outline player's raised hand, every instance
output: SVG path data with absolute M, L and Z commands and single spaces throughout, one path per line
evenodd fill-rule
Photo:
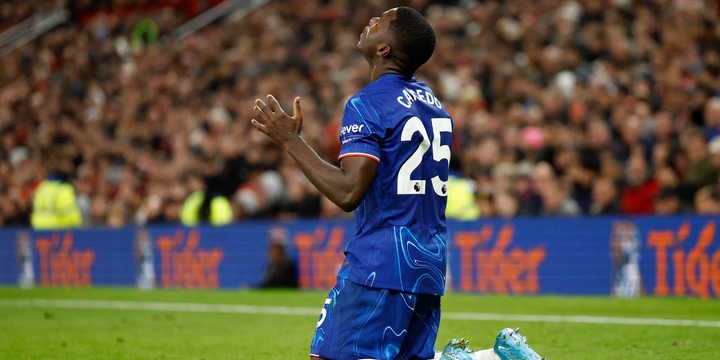
M 255 128 L 264 133 L 281 145 L 284 145 L 291 137 L 300 136 L 302 129 L 302 124 L 303 120 L 300 107 L 300 98 L 296 97 L 294 100 L 292 116 L 289 116 L 282 108 L 276 98 L 272 95 L 267 95 L 267 103 L 260 99 L 256 99 L 254 108 L 257 118 L 252 119 L 251 123 Z

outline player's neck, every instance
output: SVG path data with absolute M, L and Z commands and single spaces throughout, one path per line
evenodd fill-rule
M 373 82 L 380 78 L 382 76 L 388 74 L 392 74 L 405 75 L 401 70 L 401 69 L 393 64 L 376 64 L 371 67 L 370 81 Z M 412 76 L 407 76 L 410 77 Z

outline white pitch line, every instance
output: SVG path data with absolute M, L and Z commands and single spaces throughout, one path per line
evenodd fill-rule
M 189 303 L 157 302 L 98 300 L 64 299 L 0 299 L 0 307 L 46 308 L 89 309 L 108 310 L 159 311 L 210 313 L 260 314 L 273 315 L 308 316 L 319 316 L 319 308 L 292 307 L 278 306 L 264 306 L 221 304 Z M 720 328 L 720 321 L 677 319 L 612 317 L 590 316 L 555 315 L 511 314 L 443 312 L 442 316 L 443 320 L 489 321 L 567 323 L 605 324 L 620 325 L 682 326 Z
M 263 306 L 220 304 L 188 303 L 156 302 L 101 300 L 89 300 L 41 299 L 0 299 L 0 306 L 23 307 L 38 307 L 82 309 L 119 310 L 139 310 L 214 313 L 266 314 L 275 315 L 296 315 L 301 316 L 312 315 L 319 316 L 319 308 L 309 308 L 274 306 Z
M 605 324 L 620 325 L 642 325 L 665 326 L 676 326 L 709 327 L 720 328 L 720 321 L 713 321 L 681 319 L 643 318 L 613 317 L 609 317 L 578 315 L 545 315 L 523 314 L 505 314 L 483 313 L 450 313 L 444 312 L 441 317 L 444 319 L 485 321 L 503 321 L 526 322 L 567 323 Z

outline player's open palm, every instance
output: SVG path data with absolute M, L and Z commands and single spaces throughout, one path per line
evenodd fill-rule
M 276 98 L 272 95 L 267 95 L 267 103 L 260 99 L 256 99 L 254 108 L 257 118 L 252 119 L 251 123 L 255 128 L 264 133 L 281 145 L 284 145 L 288 140 L 301 134 L 303 121 L 300 106 L 300 98 L 296 97 L 294 100 L 292 116 L 288 115 L 282 108 Z

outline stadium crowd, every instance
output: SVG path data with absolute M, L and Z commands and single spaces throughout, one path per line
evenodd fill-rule
M 188 13 L 175 7 L 131 7 L 148 1 L 102 1 L 102 7 L 51 31 L 4 57 L 0 66 L 0 225 L 28 225 L 33 190 L 50 172 L 63 173 L 74 186 L 86 226 L 114 226 L 179 221 L 182 204 L 191 192 L 200 191 L 208 197 L 225 196 L 232 206 L 233 219 L 349 216 L 318 194 L 289 157 L 250 125 L 254 99 L 273 92 L 287 109 L 295 95 L 302 97 L 305 139 L 327 160 L 336 161 L 344 100 L 369 81 L 368 68 L 356 50 L 357 38 L 369 19 L 388 7 L 387 1 L 274 0 L 243 16 L 229 16 L 183 39 L 173 39 L 172 30 L 188 19 Z M 568 216 L 621 214 L 720 214 L 720 4 L 714 0 L 586 0 L 448 1 L 412 0 L 391 3 L 412 6 L 426 14 L 439 35 L 435 55 L 417 76 L 432 85 L 455 121 L 452 168 L 475 189 L 462 196 L 471 197 L 481 216 Z M 142 19 L 151 19 L 158 36 L 136 36 Z M 0 6 L 0 17 L 12 18 L 12 7 Z M 86 10 L 93 10 L 93 1 L 83 1 Z

